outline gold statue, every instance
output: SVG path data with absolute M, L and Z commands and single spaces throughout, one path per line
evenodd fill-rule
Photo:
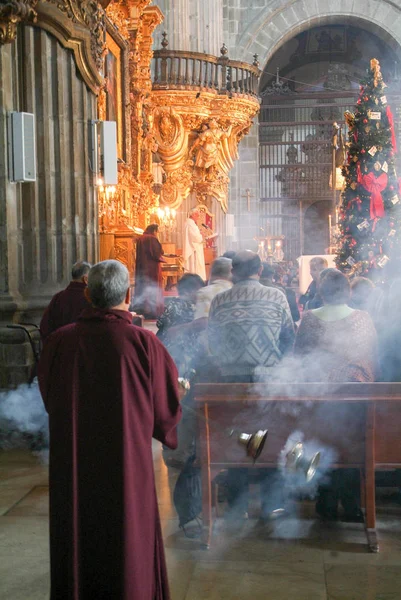
M 218 123 L 215 119 L 211 119 L 208 125 L 203 125 L 202 130 L 199 134 L 192 148 L 195 154 L 195 166 L 202 169 L 207 169 L 214 165 L 218 165 L 220 145 L 222 141 L 230 136 L 232 127 L 226 132 L 220 129 Z

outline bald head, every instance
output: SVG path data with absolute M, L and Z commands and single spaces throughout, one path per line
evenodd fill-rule
M 231 280 L 232 261 L 228 258 L 222 257 L 218 257 L 212 264 L 210 274 L 210 279 L 213 280 L 220 279 L 224 279 Z
M 189 217 L 190 218 L 196 222 L 198 221 L 200 215 L 198 207 L 194 207 L 189 211 L 188 215 Z
M 80 262 L 77 262 L 72 266 L 71 275 L 73 281 L 87 281 L 87 276 L 91 268 L 91 264 L 87 262 L 82 261 L 78 261 Z
M 250 250 L 242 250 L 235 254 L 232 260 L 232 270 L 233 278 L 237 281 L 250 278 L 260 274 L 261 268 L 261 261 L 259 256 L 254 252 Z

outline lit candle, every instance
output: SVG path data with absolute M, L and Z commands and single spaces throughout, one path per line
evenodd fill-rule
M 330 237 L 331 239 L 331 235 L 332 221 L 332 216 L 333 215 L 329 214 L 329 231 Z
M 335 224 L 337 227 L 338 223 L 338 216 L 339 212 L 337 207 L 335 210 Z

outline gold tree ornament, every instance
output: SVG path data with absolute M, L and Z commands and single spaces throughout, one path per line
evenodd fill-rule
M 371 70 L 373 73 L 373 81 L 374 87 L 375 87 L 379 86 L 377 85 L 382 82 L 382 76 L 379 62 L 376 58 L 372 58 L 370 62 L 370 66 Z
M 349 129 L 352 129 L 354 127 L 355 123 L 355 114 L 347 110 L 344 114 L 345 120 Z

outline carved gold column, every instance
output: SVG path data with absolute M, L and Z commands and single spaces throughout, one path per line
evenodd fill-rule
M 138 211 L 141 223 L 145 225 L 145 214 L 156 202 L 157 198 L 152 189 L 153 184 L 152 167 L 152 153 L 157 150 L 154 134 L 153 108 L 151 94 L 152 85 L 150 73 L 150 67 L 152 56 L 152 34 L 156 26 L 162 22 L 162 12 L 155 6 L 147 6 L 149 1 L 139 3 L 143 10 L 134 14 L 129 24 L 130 64 L 130 90 L 131 122 L 132 172 L 135 179 L 135 192 L 139 198 Z
M 119 151 L 119 156 L 122 160 L 118 167 L 118 185 L 113 189 L 99 189 L 99 226 L 101 241 L 101 258 L 115 257 L 126 264 L 132 274 L 133 270 L 136 237 L 145 226 L 149 209 L 156 204 L 157 198 L 153 191 L 152 155 L 157 149 L 153 128 L 153 109 L 151 95 L 151 86 L 150 66 L 152 55 L 152 34 L 155 28 L 162 20 L 162 13 L 156 6 L 149 6 L 151 0 L 114 0 L 106 7 L 109 52 L 113 46 L 111 38 L 119 36 L 120 52 L 123 59 L 123 80 L 127 83 L 122 95 L 122 105 L 118 112 L 121 119 L 125 113 L 123 145 Z M 107 119 L 108 84 L 106 72 L 106 81 L 100 92 L 98 105 L 100 121 Z

